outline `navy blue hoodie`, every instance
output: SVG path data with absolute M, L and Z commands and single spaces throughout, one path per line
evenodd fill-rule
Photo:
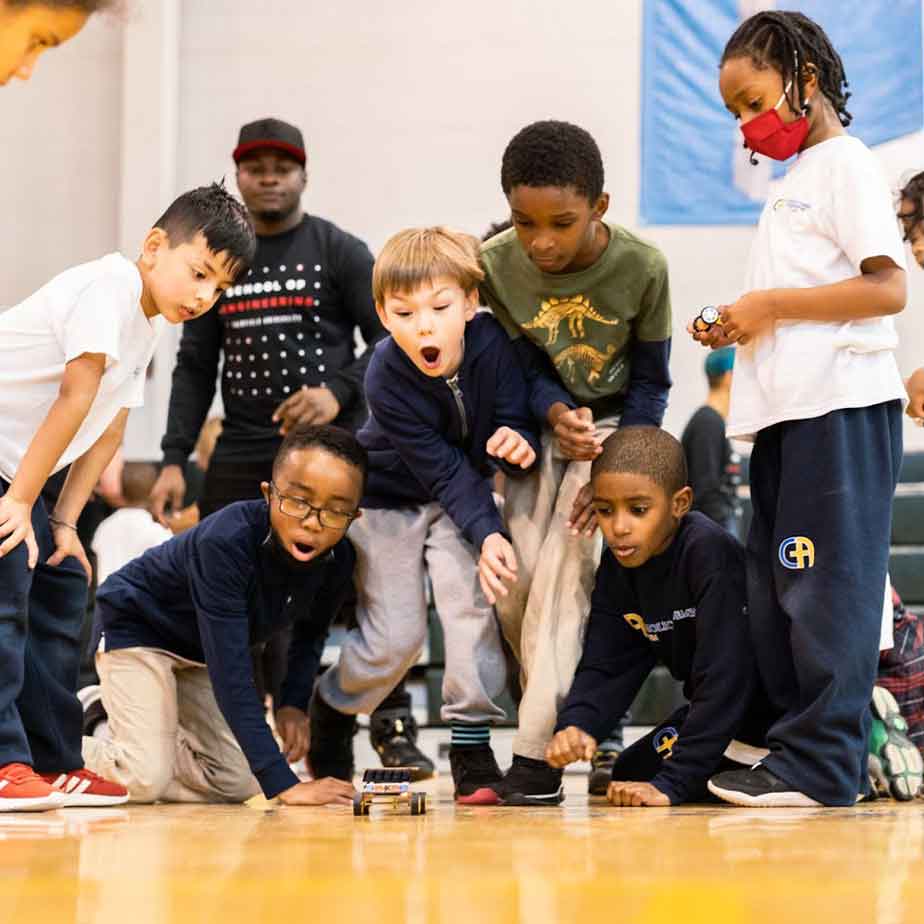
M 634 570 L 620 565 L 610 550 L 605 548 L 597 574 L 582 656 L 570 690 L 558 716 L 556 731 L 574 725 L 601 741 L 632 703 L 648 673 L 660 660 L 683 685 L 691 706 L 669 760 L 665 760 L 652 783 L 676 804 L 702 790 L 707 778 L 715 771 L 731 739 L 746 729 L 766 731 L 771 714 L 760 684 L 747 620 L 744 550 L 735 538 L 701 513 L 691 512 L 684 517 L 669 548 Z
M 389 336 L 378 344 L 368 367 L 365 384 L 370 417 L 357 436 L 369 453 L 369 476 L 363 507 L 390 508 L 438 502 L 478 553 L 486 536 L 496 532 L 506 535 L 492 496 L 489 478 L 497 467 L 513 477 L 524 474 L 524 470 L 486 455 L 486 442 L 503 425 L 519 432 L 531 444 L 539 459 L 540 445 L 538 428 L 529 410 L 529 388 L 515 349 L 498 321 L 481 311 L 466 325 L 463 360 L 456 378 L 456 391 L 445 378 L 425 376 Z
M 107 651 L 131 647 L 159 648 L 207 666 L 219 708 L 236 738 L 268 799 L 298 783 L 273 737 L 254 683 L 250 648 L 291 623 L 294 629 L 280 705 L 307 710 L 329 625 L 339 611 L 351 582 L 356 553 L 345 538 L 307 568 L 293 568 L 287 556 L 268 540 L 271 525 L 265 500 L 237 502 L 206 518 L 200 525 L 144 553 L 110 576 L 99 589 L 96 597 Z

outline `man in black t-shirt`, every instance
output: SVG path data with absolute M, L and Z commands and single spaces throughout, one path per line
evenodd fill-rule
M 307 182 L 305 145 L 299 128 L 277 119 L 264 118 L 242 126 L 234 153 L 239 190 L 256 229 L 258 244 L 249 274 L 225 292 L 214 310 L 185 326 L 173 375 L 166 433 L 162 441 L 163 469 L 152 494 L 152 513 L 169 527 L 165 506 L 180 511 L 185 489 L 184 468 L 213 400 L 220 368 L 224 421 L 198 501 L 201 518 L 233 502 L 260 497 L 260 482 L 271 481 L 273 460 L 286 432 L 298 424 L 333 424 L 355 431 L 366 419 L 362 380 L 375 343 L 385 335 L 375 312 L 371 283 L 373 258 L 366 244 L 329 221 L 304 212 L 301 201 Z M 373 743 L 386 765 L 400 763 L 433 766 L 415 747 L 416 730 L 410 711 L 410 697 L 401 685 L 380 707 L 372 721 Z M 285 674 L 287 638 L 271 642 L 257 667 L 268 692 L 277 694 Z M 358 329 L 367 347 L 357 358 L 355 335 Z M 320 749 L 314 760 L 324 760 Z
M 725 434 L 725 423 L 728 411 L 734 360 L 734 348 L 728 347 L 711 352 L 704 365 L 709 387 L 707 402 L 694 413 L 684 430 L 681 441 L 686 457 L 694 500 L 693 509 L 704 513 L 736 536 L 742 508 L 736 491 L 741 481 L 741 458 L 733 449 Z

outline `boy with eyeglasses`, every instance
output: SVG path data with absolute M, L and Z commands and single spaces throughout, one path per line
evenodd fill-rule
M 263 499 L 231 504 L 188 531 L 145 553 L 106 579 L 96 596 L 104 643 L 97 659 L 103 705 L 108 716 L 108 737 L 84 737 L 83 754 L 87 766 L 125 785 L 134 802 L 241 802 L 259 793 L 292 805 L 351 803 L 352 784 L 331 778 L 301 783 L 288 765 L 307 755 L 310 739 L 307 709 L 328 629 L 350 586 L 356 556 L 344 533 L 358 516 L 366 475 L 366 452 L 349 432 L 330 426 L 301 426 L 289 432 L 276 457 L 271 481 L 261 483 Z M 289 624 L 293 627 L 287 674 L 275 720 L 283 750 L 275 742 L 254 682 L 250 648 Z

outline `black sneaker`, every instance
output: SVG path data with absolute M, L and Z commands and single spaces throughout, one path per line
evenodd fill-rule
M 609 749 L 601 747 L 595 753 L 591 760 L 591 769 L 588 775 L 588 794 L 596 796 L 605 796 L 608 790 L 609 784 L 612 780 L 612 775 L 614 764 L 622 751 L 614 749 Z
M 449 757 L 455 790 L 454 795 L 455 801 L 461 804 L 476 805 L 495 805 L 499 802 L 496 787 L 504 780 L 489 744 L 449 748 Z
M 736 805 L 750 807 L 817 807 L 821 804 L 788 784 L 758 763 L 752 769 L 727 771 L 712 777 L 707 783 L 709 791 L 722 800 Z
M 97 726 L 102 722 L 108 722 L 108 715 L 102 703 L 101 688 L 98 684 L 82 687 L 77 693 L 77 697 L 81 704 L 83 712 L 82 727 L 82 735 L 92 737 Z
M 328 705 L 316 692 L 309 706 L 310 737 L 311 741 L 308 756 L 308 763 L 316 780 L 329 776 L 351 782 L 354 774 L 353 737 L 356 733 L 357 725 L 355 716 L 342 713 Z
M 370 717 L 370 743 L 379 755 L 383 768 L 408 768 L 412 770 L 411 781 L 420 781 L 434 777 L 435 765 L 416 745 L 418 730 L 416 721 L 408 710 L 402 709 L 376 710 Z
M 562 771 L 551 767 L 544 761 L 532 759 L 514 754 L 513 761 L 498 790 L 501 804 L 511 806 L 531 806 L 558 805 L 564 801 L 562 778 Z

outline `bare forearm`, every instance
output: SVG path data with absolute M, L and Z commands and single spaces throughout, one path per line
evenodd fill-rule
M 817 287 L 769 290 L 775 320 L 798 320 L 828 322 L 841 322 L 893 315 L 901 311 L 906 304 L 906 287 L 905 272 L 894 265 L 890 268 L 869 272 L 841 282 Z
M 112 458 L 122 441 L 128 414 L 128 409 L 122 409 L 110 425 L 87 452 L 77 459 L 71 467 L 55 508 L 55 516 L 67 523 L 75 524 L 101 475 Z
M 63 453 L 78 431 L 92 404 L 95 394 L 59 395 L 31 441 L 10 487 L 10 495 L 32 506 L 35 502 Z

